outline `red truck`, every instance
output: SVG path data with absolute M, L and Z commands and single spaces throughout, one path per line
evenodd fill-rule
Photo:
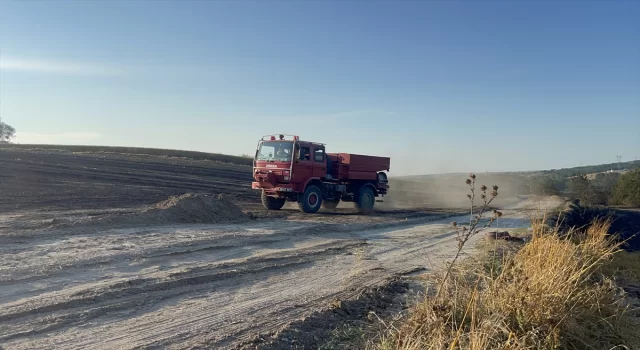
M 299 136 L 287 135 L 266 135 L 259 141 L 253 163 L 253 178 L 252 188 L 262 190 L 261 198 L 264 208 L 271 210 L 280 210 L 288 200 L 297 202 L 300 210 L 306 213 L 315 213 L 322 207 L 329 209 L 335 209 L 341 200 L 353 202 L 362 211 L 369 211 L 373 209 L 376 198 L 384 196 L 389 188 L 386 172 L 390 170 L 390 158 L 344 153 L 326 153 L 324 144 L 299 140 Z

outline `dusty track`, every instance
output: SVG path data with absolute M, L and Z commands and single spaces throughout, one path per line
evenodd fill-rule
M 2 237 L 0 280 L 0 341 L 9 349 L 60 348 L 70 349 L 158 347 L 179 348 L 199 347 L 216 348 L 232 347 L 247 340 L 255 334 L 272 331 L 291 321 L 301 318 L 335 298 L 346 298 L 364 287 L 381 282 L 391 276 L 432 265 L 451 252 L 456 243 L 448 225 L 451 219 L 429 222 L 429 218 L 418 218 L 384 228 L 323 224 L 281 220 L 258 221 L 242 225 L 192 225 L 138 228 L 63 230 L 30 231 L 33 236 Z M 504 224 L 520 224 L 518 220 Z
M 257 208 L 257 194 L 248 189 L 247 168 L 210 162 L 121 155 L 82 155 L 1 150 L 0 215 L 0 344 L 7 349 L 233 348 L 245 343 L 257 334 L 271 332 L 292 321 L 304 318 L 333 300 L 351 297 L 368 286 L 382 283 L 392 276 L 438 265 L 455 247 L 454 236 L 448 225 L 453 211 L 404 209 L 360 215 L 348 208 L 312 215 L 302 215 L 294 211 L 266 212 Z M 102 219 L 124 214 L 135 215 L 142 205 L 164 200 L 167 196 L 191 191 L 221 193 L 231 196 L 254 219 L 244 223 L 218 225 L 204 224 L 151 226 L 142 224 L 128 225 Z M 502 221 L 501 226 L 522 225 L 521 216 Z

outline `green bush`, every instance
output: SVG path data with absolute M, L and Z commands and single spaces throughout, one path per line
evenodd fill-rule
M 640 168 L 635 170 L 621 175 L 613 190 L 612 199 L 612 203 L 621 205 L 640 206 Z

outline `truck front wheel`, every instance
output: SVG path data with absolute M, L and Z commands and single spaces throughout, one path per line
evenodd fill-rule
M 299 197 L 298 201 L 299 209 L 306 213 L 316 213 L 320 209 L 322 202 L 322 194 L 321 190 L 317 186 L 311 185 L 306 188 L 303 195 Z
M 287 199 L 283 198 L 277 198 L 266 195 L 265 191 L 263 189 L 261 196 L 261 200 L 263 205 L 265 209 L 272 210 L 277 210 L 281 209 L 284 205 Z
M 375 200 L 375 195 L 373 190 L 369 187 L 365 187 L 360 190 L 356 200 L 356 206 L 360 211 L 364 212 L 368 212 L 372 210 L 374 206 Z

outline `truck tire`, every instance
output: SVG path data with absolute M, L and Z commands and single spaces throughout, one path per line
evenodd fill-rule
M 374 191 L 368 186 L 361 189 L 360 190 L 356 199 L 356 207 L 362 212 L 367 212 L 372 211 L 375 203 L 375 196 Z
M 324 200 L 322 203 L 323 208 L 326 209 L 336 209 L 340 202 L 339 198 L 338 200 Z
M 319 187 L 312 185 L 307 187 L 303 194 L 299 197 L 298 202 L 299 208 L 302 212 L 307 213 L 316 213 L 320 209 L 322 202 L 322 193 Z
M 287 199 L 283 198 L 278 198 L 267 196 L 264 190 L 263 189 L 261 196 L 261 200 L 263 205 L 265 209 L 272 210 L 280 210 L 284 205 Z

